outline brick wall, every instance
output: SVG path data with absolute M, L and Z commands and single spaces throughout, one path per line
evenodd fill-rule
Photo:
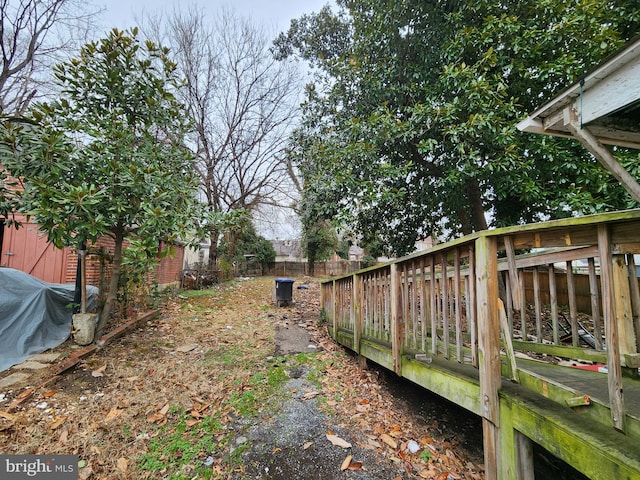
M 112 269 L 111 261 L 115 245 L 114 241 L 109 237 L 103 237 L 88 248 L 86 267 L 86 278 L 87 284 L 96 286 L 102 290 L 106 290 Z M 173 246 L 173 255 L 168 255 L 161 259 L 160 263 L 156 268 L 149 281 L 158 283 L 161 288 L 174 284 L 179 284 L 182 272 L 184 255 L 184 246 Z M 78 257 L 77 252 L 74 248 L 70 253 L 66 267 L 66 283 L 75 283 Z M 167 247 L 161 243 L 162 248 Z

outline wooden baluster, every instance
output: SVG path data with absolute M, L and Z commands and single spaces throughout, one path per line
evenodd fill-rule
M 454 285 L 455 307 L 455 318 L 456 340 L 456 358 L 459 363 L 463 363 L 464 361 L 462 350 L 463 345 L 462 318 L 461 288 L 460 275 L 460 253 L 459 248 L 456 248 L 454 254 Z
M 431 329 L 432 351 L 435 356 L 438 353 L 437 342 L 438 312 L 437 305 L 437 286 L 435 268 L 435 259 L 432 255 L 430 258 L 430 305 L 431 305 L 430 312 Z
M 572 261 L 567 261 L 566 264 L 567 286 L 570 314 L 570 319 L 572 335 L 572 347 L 578 347 L 580 338 L 579 337 L 577 315 L 577 313 L 575 283 L 572 266 Z
M 553 343 L 558 346 L 560 342 L 559 337 L 558 315 L 557 292 L 557 286 L 556 281 L 555 268 L 553 264 L 549 264 L 548 269 L 549 281 L 550 303 L 552 321 L 553 337 Z
M 636 337 L 636 345 L 637 351 L 640 351 L 640 290 L 638 282 L 638 277 L 636 271 L 636 267 L 633 253 L 627 255 L 628 267 L 628 273 L 630 284 L 631 301 L 634 329 Z
M 588 259 L 589 282 L 590 288 L 591 310 L 591 314 L 594 326 L 594 333 L 596 348 L 598 350 L 603 350 L 602 339 L 601 317 L 600 306 L 600 289 L 598 283 L 598 278 L 596 272 L 595 261 L 593 257 Z
M 449 328 L 450 328 L 449 305 L 448 277 L 447 270 L 447 257 L 446 253 L 443 253 L 441 258 L 442 274 L 442 304 L 443 326 L 443 356 L 449 360 L 449 345 L 450 341 Z
M 533 277 L 534 299 L 535 312 L 536 324 L 536 331 L 537 343 L 542 343 L 542 328 L 541 313 L 540 290 L 540 285 L 538 268 L 536 266 L 533 271 Z
M 475 252 L 473 246 L 469 245 L 469 282 L 468 291 L 469 293 L 467 307 L 468 322 L 470 323 L 471 333 L 472 363 L 473 367 L 478 367 L 478 326 L 476 304 L 477 306 L 476 297 L 475 268 Z

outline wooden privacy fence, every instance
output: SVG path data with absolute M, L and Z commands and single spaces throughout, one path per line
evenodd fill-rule
M 553 445 L 554 439 L 541 437 L 527 424 L 507 435 L 500 431 L 500 424 L 515 425 L 519 420 L 508 416 L 517 411 L 499 400 L 509 388 L 503 379 L 568 406 L 576 391 L 552 385 L 527 371 L 540 362 L 524 365 L 520 352 L 526 352 L 529 358 L 565 359 L 570 362 L 593 361 L 606 365 L 607 415 L 595 414 L 593 420 L 623 434 L 621 438 L 640 440 L 640 412 L 625 408 L 623 376 L 638 378 L 640 326 L 640 296 L 634 254 L 640 254 L 640 209 L 481 232 L 375 267 L 323 282 L 321 305 L 333 337 L 342 344 L 403 376 L 416 377 L 415 364 L 440 364 L 457 371 L 466 367 L 473 381 L 452 395 L 445 384 L 433 388 L 482 417 L 487 478 L 530 478 L 531 437 L 562 457 L 562 446 Z M 567 453 L 564 458 L 586 473 L 601 472 L 602 466 L 584 465 Z M 640 463 L 627 459 L 621 462 L 640 475 Z M 578 282 L 585 282 L 586 297 L 576 294 Z

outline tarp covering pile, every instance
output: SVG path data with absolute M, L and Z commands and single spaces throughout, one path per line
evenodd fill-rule
M 46 283 L 21 271 L 9 268 L 0 268 L 0 371 L 22 362 L 30 356 L 58 346 L 69 337 L 71 331 L 75 285 Z M 97 287 L 87 286 L 87 311 L 95 309 L 98 292 Z

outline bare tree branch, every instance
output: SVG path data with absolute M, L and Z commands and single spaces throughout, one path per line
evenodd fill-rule
M 50 67 L 72 48 L 86 41 L 94 19 L 99 11 L 89 11 L 85 1 L 77 0 L 0 0 L 0 110 L 6 114 L 18 114 L 25 111 L 30 102 L 38 96 L 47 93 Z

